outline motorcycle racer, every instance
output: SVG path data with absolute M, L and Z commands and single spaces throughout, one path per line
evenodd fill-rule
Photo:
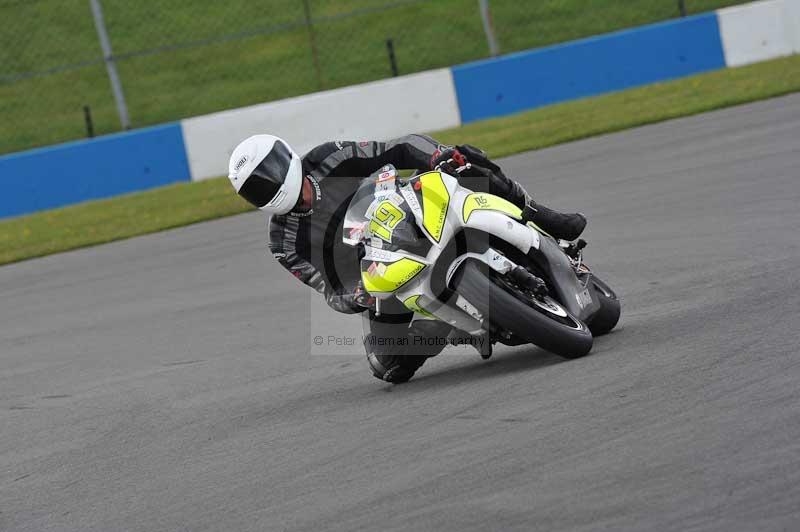
M 587 221 L 581 213 L 563 214 L 535 202 L 518 183 L 510 179 L 481 150 L 469 145 L 449 146 L 440 144 L 428 136 L 415 134 L 386 142 L 370 141 L 335 141 L 323 143 L 301 157 L 283 140 L 271 135 L 256 135 L 242 141 L 232 153 L 229 163 L 229 179 L 239 195 L 271 217 L 269 223 L 269 248 L 274 257 L 296 278 L 322 294 L 331 308 L 342 313 L 363 313 L 367 334 L 364 341 L 368 361 L 374 376 L 387 382 L 398 383 L 408 381 L 428 358 L 437 355 L 446 345 L 445 341 L 419 341 L 426 338 L 445 338 L 451 331 L 450 324 L 430 319 L 414 319 L 414 313 L 395 300 L 383 301 L 380 316 L 373 310 L 371 298 L 361 289 L 357 250 L 342 244 L 342 226 L 347 207 L 361 180 L 383 166 L 391 164 L 399 169 L 426 171 L 437 169 L 457 178 L 462 185 L 477 192 L 488 192 L 505 198 L 520 208 L 530 205 L 535 213 L 532 221 L 555 237 L 574 241 L 583 230 Z

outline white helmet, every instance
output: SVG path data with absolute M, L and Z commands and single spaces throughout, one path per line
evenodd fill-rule
M 229 179 L 239 195 L 258 208 L 270 214 L 282 215 L 287 213 L 296 205 L 301 193 L 303 178 L 301 159 L 284 140 L 272 135 L 256 135 L 248 138 L 239 144 L 232 153 L 229 163 Z

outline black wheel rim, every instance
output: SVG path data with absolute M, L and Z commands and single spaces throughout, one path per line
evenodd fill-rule
M 571 316 L 559 303 L 549 296 L 541 297 L 537 297 L 532 290 L 521 286 L 512 279 L 505 275 L 490 275 L 491 279 L 494 284 L 513 296 L 527 306 L 546 316 L 550 319 L 575 330 L 582 330 L 585 328 L 583 324 Z

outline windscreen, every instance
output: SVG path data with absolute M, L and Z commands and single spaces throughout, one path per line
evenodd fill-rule
M 352 199 L 346 213 L 343 228 L 343 241 L 349 245 L 356 245 L 365 239 L 366 228 L 369 222 L 367 215 L 368 210 L 375 200 L 375 189 L 376 181 L 375 177 L 371 176 L 361 181 L 360 185 Z

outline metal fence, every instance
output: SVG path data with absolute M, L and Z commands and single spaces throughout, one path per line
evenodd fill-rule
M 483 0 L 139 0 L 0 0 L 0 153 L 148 125 L 281 98 L 465 62 L 494 55 L 610 31 L 736 3 L 742 0 L 543 0 L 539 1 Z

